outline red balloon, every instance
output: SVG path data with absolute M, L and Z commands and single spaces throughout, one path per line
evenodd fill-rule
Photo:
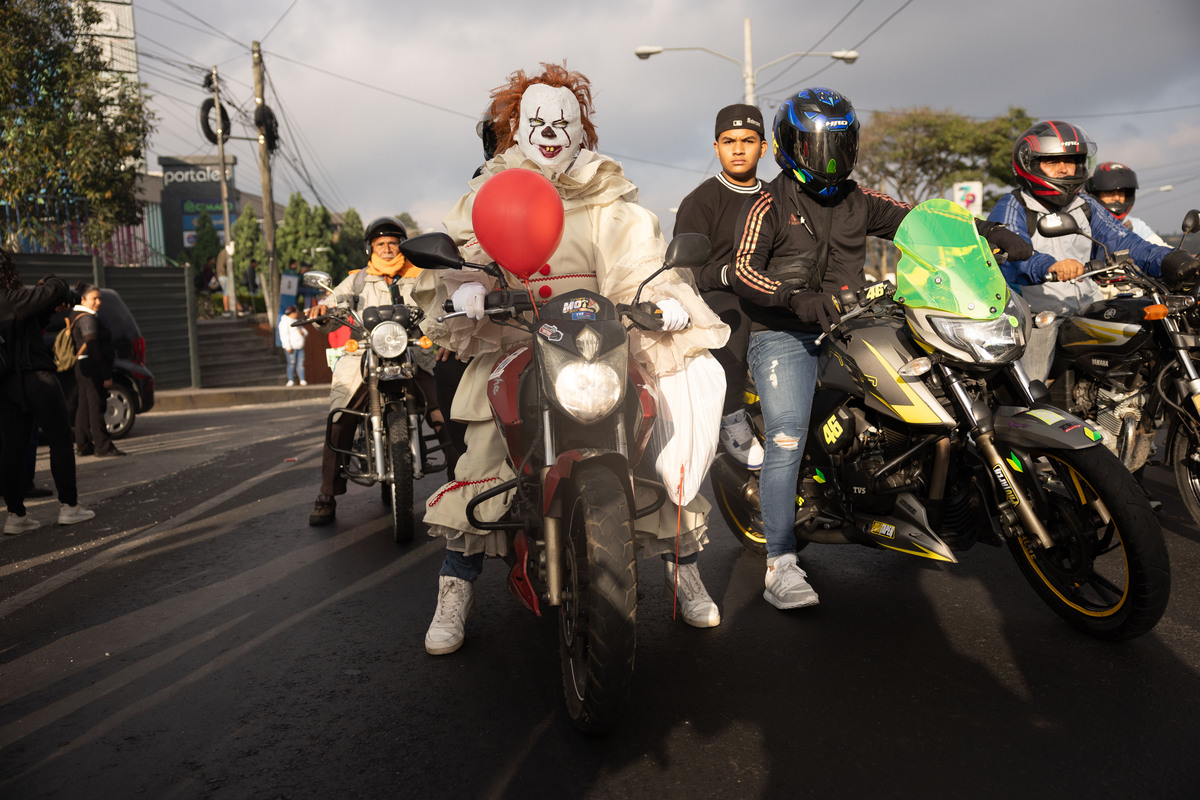
M 564 211 L 561 198 L 552 183 L 538 172 L 520 168 L 512 168 L 501 171 L 487 180 L 477 191 L 472 210 L 472 223 L 475 235 L 484 251 L 504 269 L 522 279 L 526 279 L 539 270 L 556 250 L 562 238 L 564 223 Z

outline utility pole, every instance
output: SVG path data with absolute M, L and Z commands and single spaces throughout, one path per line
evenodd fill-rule
M 268 273 L 265 302 L 268 322 L 270 323 L 277 318 L 278 312 L 280 281 L 280 274 L 275 243 L 275 226 L 270 157 L 264 126 L 259 125 L 259 162 L 262 185 L 262 223 L 264 242 L 267 253 L 267 265 Z M 252 54 L 256 112 L 264 108 L 264 83 L 260 42 L 252 41 Z M 256 113 L 256 119 L 266 120 L 265 114 Z
M 223 144 L 228 132 L 224 130 L 224 124 L 219 90 L 218 69 L 215 64 L 212 69 L 212 84 L 214 103 L 214 111 L 217 123 L 217 143 L 220 177 L 220 184 L 225 245 L 225 272 L 228 282 L 225 292 L 235 292 L 235 286 L 232 258 L 229 253 L 229 246 L 232 241 L 232 233 L 229 212 L 229 200 L 226 173 L 226 165 Z M 235 312 L 237 308 L 235 293 L 232 307 Z M 226 295 L 227 304 L 230 298 Z

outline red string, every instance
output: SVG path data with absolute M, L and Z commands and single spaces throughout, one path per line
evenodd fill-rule
M 682 505 L 677 503 L 677 526 L 675 548 L 675 564 L 676 568 L 673 572 L 673 602 L 672 619 L 676 619 L 677 594 L 679 563 L 679 553 L 681 533 L 681 523 Z M 684 476 L 684 465 L 681 463 L 680 476 L 680 480 L 678 494 L 678 500 L 682 499 Z

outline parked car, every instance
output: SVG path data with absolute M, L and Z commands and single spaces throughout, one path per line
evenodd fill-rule
M 115 290 L 104 287 L 101 291 L 101 302 L 97 319 L 111 332 L 115 355 L 112 385 L 108 391 L 105 421 L 109 435 L 115 439 L 124 438 L 131 430 L 138 414 L 148 412 L 154 406 L 154 377 L 145 365 L 145 342 L 129 309 Z M 54 337 L 65 326 L 65 313 L 53 315 L 45 332 L 47 344 L 52 345 Z M 73 421 L 77 395 L 73 374 L 64 380 L 64 390 L 67 394 L 68 406 Z

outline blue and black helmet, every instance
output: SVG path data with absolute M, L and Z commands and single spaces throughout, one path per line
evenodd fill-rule
M 850 101 L 838 92 L 825 88 L 805 88 L 782 103 L 776 114 L 773 129 L 775 159 L 781 168 L 792 175 L 808 193 L 819 196 L 830 196 L 836 194 L 839 184 L 848 178 L 856 163 L 858 150 L 860 123 Z

